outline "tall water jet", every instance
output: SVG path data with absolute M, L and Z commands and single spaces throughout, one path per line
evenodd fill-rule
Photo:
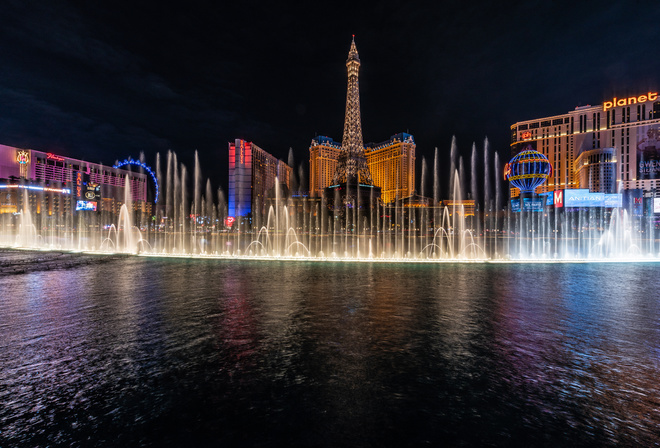
M 137 242 L 134 237 L 133 226 L 133 208 L 131 190 L 130 180 L 127 174 L 125 178 L 124 189 L 124 200 L 122 206 L 121 204 L 117 228 L 117 240 L 115 246 L 119 252 L 134 253 L 137 249 Z
M 456 138 L 454 135 L 451 142 L 450 157 L 450 174 L 449 185 L 450 199 L 456 199 L 453 195 L 454 191 L 454 186 L 457 166 L 456 162 L 457 152 L 456 142 Z
M 435 147 L 434 155 L 433 176 L 433 206 L 436 207 L 439 200 L 440 191 L 439 168 L 438 149 L 439 148 Z
M 484 211 L 488 211 L 492 208 L 491 199 L 491 189 L 490 168 L 491 170 L 489 151 L 489 143 L 487 138 L 485 138 L 484 143 Z
M 475 202 L 475 208 L 479 202 L 478 188 L 478 184 L 477 179 L 478 179 L 477 170 L 477 152 L 476 143 L 473 142 L 472 148 L 471 161 L 471 192 L 472 198 Z
M 465 177 L 465 172 L 463 159 L 462 155 L 459 159 L 458 182 L 460 193 L 461 199 L 466 197 Z
M 30 207 L 29 197 L 27 189 L 23 189 L 23 206 L 21 210 L 19 228 L 17 238 L 16 245 L 20 247 L 32 248 L 37 247 L 37 234 L 36 227 L 33 222 Z
M 195 150 L 194 157 L 194 163 L 195 163 L 193 180 L 194 186 L 194 193 L 192 215 L 193 215 L 192 228 L 191 250 L 194 254 L 199 250 L 198 237 L 198 227 L 202 209 L 201 204 L 201 187 L 202 189 L 201 169 L 197 150 Z

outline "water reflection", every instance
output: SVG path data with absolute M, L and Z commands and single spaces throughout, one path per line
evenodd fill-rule
M 0 290 L 7 292 L 0 304 L 0 446 L 74 445 L 84 439 L 95 445 L 193 446 L 262 446 L 484 445 L 651 445 L 658 442 L 660 391 L 657 385 L 660 324 L 653 265 L 439 265 L 268 263 L 128 258 L 97 265 L 0 277 Z

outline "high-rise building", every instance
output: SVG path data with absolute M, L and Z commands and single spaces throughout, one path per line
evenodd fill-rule
M 365 154 L 368 166 L 371 173 L 374 185 L 381 187 L 381 199 L 383 203 L 387 204 L 412 195 L 415 189 L 415 152 L 416 146 L 412 135 L 405 133 L 400 133 L 393 136 L 388 140 L 380 143 L 368 143 L 365 148 Z
M 309 192 L 311 197 L 322 197 L 324 189 L 332 185 L 333 178 L 337 169 L 338 159 L 341 152 L 341 144 L 326 136 L 321 136 L 313 138 L 309 150 L 310 152 L 309 169 Z
M 253 143 L 238 138 L 233 143 L 229 141 L 229 180 L 228 215 L 232 217 L 247 217 L 256 209 L 264 206 L 266 197 L 278 183 L 289 188 L 293 169 Z
M 598 192 L 618 191 L 619 187 L 626 189 L 641 189 L 648 192 L 660 187 L 660 103 L 657 91 L 621 98 L 615 97 L 596 106 L 582 106 L 564 114 L 515 123 L 511 127 L 511 147 L 513 156 L 528 145 L 545 155 L 553 166 L 553 172 L 547 183 L 537 188 L 538 193 L 571 188 L 588 188 L 587 183 Z

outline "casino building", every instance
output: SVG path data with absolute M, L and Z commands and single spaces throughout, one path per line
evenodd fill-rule
M 386 204 L 393 203 L 396 199 L 408 198 L 413 194 L 415 187 L 415 154 L 416 146 L 413 135 L 406 133 L 399 133 L 380 143 L 368 143 L 364 145 L 364 152 L 374 185 L 381 188 L 381 201 Z M 336 170 L 339 155 L 341 151 L 341 142 L 335 142 L 331 137 L 320 136 L 313 139 L 310 146 L 310 196 L 321 197 L 325 188 L 332 185 L 333 176 Z
M 290 180 L 292 176 L 292 168 L 283 162 L 253 143 L 237 138 L 235 142 L 228 142 L 229 171 L 228 216 L 235 218 L 244 217 L 252 217 L 254 211 L 261 210 L 256 216 L 263 215 L 267 197 L 272 192 L 278 181 L 281 187 L 290 188 Z
M 44 212 L 48 215 L 70 213 L 74 211 L 105 211 L 117 213 L 124 198 L 125 184 L 129 183 L 134 208 L 145 213 L 151 213 L 151 206 L 147 199 L 147 174 L 107 166 L 40 151 L 0 145 L 0 213 L 18 213 L 24 206 L 25 194 L 19 194 L 23 191 L 29 192 L 27 197 L 31 204 L 31 209 L 39 213 Z
M 564 114 L 518 122 L 511 126 L 511 151 L 513 156 L 529 145 L 546 156 L 553 166 L 553 173 L 546 183 L 537 188 L 538 193 L 567 189 L 588 189 L 595 192 L 610 193 L 616 192 L 620 185 L 624 190 L 640 189 L 648 193 L 660 188 L 660 103 L 658 92 L 650 91 L 627 97 L 615 97 L 595 106 L 590 105 L 578 107 Z M 517 194 L 517 189 L 512 189 L 512 196 Z

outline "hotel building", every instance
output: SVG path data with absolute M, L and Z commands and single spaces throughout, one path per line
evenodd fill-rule
M 135 208 L 148 213 L 152 210 L 147 199 L 147 174 L 88 162 L 60 155 L 29 149 L 0 145 L 0 213 L 17 213 L 22 206 L 23 197 L 17 192 L 27 189 L 32 209 L 40 213 L 44 207 L 48 214 L 70 212 L 73 205 L 77 210 L 108 211 L 117 213 L 123 198 L 127 179 L 130 186 L 131 196 Z
M 387 204 L 399 199 L 411 196 L 415 188 L 415 152 L 416 146 L 412 135 L 405 133 L 400 133 L 381 143 L 369 143 L 365 145 L 364 150 L 367 162 L 374 185 L 381 188 L 381 199 L 383 203 Z M 341 151 L 341 144 L 328 137 L 321 136 L 313 139 L 310 146 L 310 195 L 314 197 L 321 197 L 325 188 L 332 185 L 332 181 L 337 165 L 337 160 Z
M 290 180 L 292 176 L 292 168 L 253 143 L 237 138 L 234 142 L 229 142 L 229 178 L 228 217 L 250 217 L 254 209 L 260 208 L 263 215 L 265 200 L 272 191 L 278 181 L 280 185 L 290 189 Z
M 335 142 L 332 138 L 323 136 L 313 138 L 309 149 L 310 153 L 309 169 L 309 196 L 318 198 L 322 197 L 324 189 L 332 185 L 332 181 L 338 164 L 338 158 L 341 152 L 341 143 Z
M 615 97 L 596 106 L 581 106 L 564 114 L 519 122 L 511 125 L 511 151 L 513 156 L 529 145 L 546 156 L 553 166 L 553 173 L 546 183 L 537 189 L 537 193 L 574 188 L 587 188 L 595 192 L 613 193 L 620 189 L 641 189 L 647 192 L 653 191 L 660 186 L 660 103 L 657 92 L 652 91 L 624 98 Z M 518 190 L 512 188 L 512 196 L 518 194 Z

